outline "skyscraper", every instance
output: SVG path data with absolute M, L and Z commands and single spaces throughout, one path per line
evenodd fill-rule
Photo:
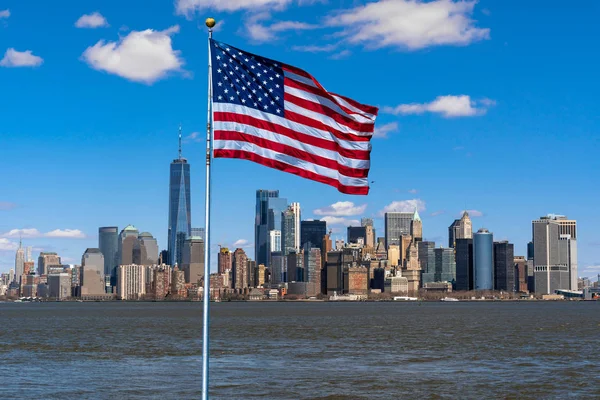
M 248 259 L 243 249 L 239 248 L 234 251 L 232 259 L 232 288 L 239 291 L 248 288 Z
M 572 280 L 570 266 L 574 268 L 575 274 L 577 270 L 577 260 L 576 239 L 572 239 L 571 234 L 576 235 L 576 222 L 569 220 L 564 216 L 550 214 L 532 222 L 533 233 L 534 283 L 536 293 L 551 294 L 558 289 L 570 289 Z M 565 233 L 561 240 L 561 232 Z
M 474 274 L 473 267 L 474 263 L 473 256 L 473 239 L 456 239 L 455 244 L 456 270 L 456 290 L 466 291 L 473 290 L 473 278 Z
M 24 272 L 25 254 L 25 252 L 22 246 L 22 242 L 20 240 L 19 245 L 19 247 L 16 252 L 15 259 L 15 280 L 14 278 L 15 283 L 16 283 L 20 284 L 21 278 Z
M 299 250 L 301 246 L 300 241 L 300 234 L 301 214 L 301 210 L 300 203 L 294 202 L 290 204 L 289 209 L 293 212 L 294 216 L 294 233 L 295 231 L 294 240 L 294 245 L 297 250 Z
M 157 241 L 149 232 L 143 232 L 138 236 L 138 240 L 134 248 L 135 255 L 134 260 L 134 264 L 145 265 L 150 266 L 158 264 L 159 253 Z
M 494 243 L 494 289 L 500 291 L 505 291 L 514 292 L 516 289 L 515 278 L 514 255 L 514 245 L 506 241 L 503 241 Z
M 183 251 L 182 270 L 184 271 L 186 284 L 187 283 L 197 284 L 204 275 L 204 251 L 205 247 L 204 240 L 198 236 L 192 236 L 185 240 Z
M 104 272 L 105 264 L 103 255 L 99 249 L 95 248 L 87 248 L 83 255 L 81 263 L 82 277 L 81 294 L 82 296 L 91 295 L 99 295 L 105 293 Z
M 38 258 L 38 275 L 48 275 L 48 266 L 56 266 L 61 265 L 61 258 L 54 252 L 41 252 Z
M 190 165 L 185 158 L 182 157 L 181 144 L 181 126 L 179 132 L 179 151 L 178 158 L 174 160 L 170 165 L 169 206 L 168 248 L 170 265 L 181 264 L 182 260 L 182 250 L 184 242 L 191 234 L 191 205 L 190 182 Z
M 104 268 L 103 273 L 105 276 L 109 276 L 113 275 L 113 271 L 118 264 L 117 258 L 118 250 L 118 227 L 99 227 L 99 249 L 104 258 Z
M 365 246 L 373 248 L 377 247 L 376 246 L 375 236 L 376 238 L 376 232 L 373 226 L 373 220 L 372 218 L 368 218 L 364 217 L 366 218 L 361 218 L 361 226 L 365 227 L 365 232 L 366 236 L 365 241 Z
M 456 239 L 469 239 L 473 238 L 472 229 L 472 222 L 469 215 L 467 211 L 464 211 L 462 217 L 454 221 L 449 228 L 449 247 L 454 247 Z
M 412 236 L 412 240 L 417 242 L 422 241 L 423 234 L 421 233 L 423 232 L 422 227 L 422 221 L 419 214 L 417 209 L 415 207 L 415 210 L 411 224 L 411 230 L 410 235 Z
M 224 247 L 221 247 L 219 252 L 218 255 L 218 273 L 220 274 L 224 274 L 232 269 L 232 255 L 228 248 Z
M 493 234 L 486 229 L 479 229 L 473 238 L 474 271 L 474 276 L 473 281 L 475 290 L 493 290 L 494 286 L 493 275 L 494 275 L 493 238 Z
M 282 231 L 282 217 L 283 213 L 287 208 L 287 200 L 283 198 L 279 198 L 279 191 L 261 190 L 256 190 L 256 197 L 255 232 L 255 256 L 257 264 L 264 264 L 268 266 L 269 259 L 270 245 L 269 231 L 274 230 Z
M 129 265 L 134 264 L 134 249 L 137 244 L 139 233 L 138 229 L 132 225 L 128 225 L 123 229 L 119 235 L 118 246 L 117 265 Z
M 358 243 L 359 239 L 363 239 L 363 244 L 366 244 L 367 238 L 367 236 L 366 227 L 350 226 L 347 229 L 347 243 Z
M 326 221 L 314 220 L 310 221 L 301 221 L 300 235 L 301 237 L 300 242 L 302 248 L 308 242 L 312 243 L 312 247 L 317 247 L 323 251 L 322 247 L 323 243 L 323 239 L 327 232 Z
M 300 246 L 296 247 L 296 242 L 300 240 L 300 231 L 296 229 L 296 217 L 294 212 L 290 207 L 287 210 L 283 212 L 282 219 L 281 243 L 282 253 L 286 255 L 294 251 L 298 251 Z
M 440 248 L 433 248 L 431 253 L 428 255 L 427 268 L 423 273 L 422 278 L 423 283 L 442 282 L 454 282 L 456 279 L 456 265 L 454 251 L 450 248 Z M 424 244 L 428 242 L 420 242 Z
M 414 216 L 414 212 L 388 212 L 384 214 L 385 236 L 385 242 L 386 248 L 392 245 L 396 245 L 401 246 L 401 235 L 411 235 L 411 227 Z

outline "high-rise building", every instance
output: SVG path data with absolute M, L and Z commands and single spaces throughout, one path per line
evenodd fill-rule
M 449 228 L 449 247 L 454 247 L 456 239 L 469 239 L 473 238 L 472 229 L 472 222 L 469 215 L 467 211 L 464 211 L 462 217 L 454 221 Z
M 231 271 L 232 267 L 232 255 L 228 248 L 225 247 L 221 247 L 218 254 L 218 273 L 220 274 L 224 274 L 228 272 L 226 271 Z
M 422 241 L 423 235 L 422 225 L 422 221 L 418 212 L 417 208 L 415 208 L 415 213 L 414 211 L 413 219 L 411 222 L 411 230 L 410 235 L 412 236 L 412 240 L 416 242 Z
M 172 266 L 182 263 L 182 251 L 185 241 L 191 234 L 191 204 L 190 181 L 190 165 L 185 158 L 182 157 L 181 144 L 181 126 L 179 132 L 179 151 L 178 158 L 174 160 L 170 165 L 169 208 L 168 243 L 169 262 Z
M 61 265 L 61 258 L 54 252 L 41 252 L 38 258 L 38 275 L 48 275 L 48 266 L 56 266 Z
M 366 236 L 365 241 L 365 246 L 372 248 L 376 248 L 376 232 L 373 225 L 373 219 L 371 218 L 361 218 L 361 226 L 365 228 L 365 232 Z
M 120 265 L 117 269 L 117 294 L 120 299 L 125 300 L 135 300 L 141 298 L 146 292 L 146 270 L 148 267 L 140 265 Z
M 296 247 L 296 238 L 300 239 L 299 232 L 300 231 L 296 231 L 296 220 L 294 212 L 289 208 L 283 212 L 282 218 L 281 245 L 283 254 L 286 255 L 293 251 L 297 251 L 300 249 Z
M 118 246 L 117 265 L 129 265 L 134 264 L 134 250 L 138 243 L 138 239 L 139 233 L 138 229 L 132 225 L 128 225 L 120 232 L 118 240 Z
M 238 290 L 242 290 L 248 287 L 248 258 L 244 250 L 238 247 L 233 253 L 232 262 L 232 288 Z
M 516 291 L 514 260 L 514 245 L 506 241 L 502 241 L 494 243 L 493 254 L 494 252 L 494 289 L 498 291 L 505 291 L 512 292 Z
M 58 273 L 53 273 L 48 275 L 47 280 L 48 291 L 49 297 L 54 298 L 61 300 L 71 297 L 72 293 L 72 277 L 69 273 L 63 272 Z
M 277 285 L 283 282 L 286 282 L 287 256 L 284 256 L 282 252 L 273 252 L 271 255 L 271 262 L 272 264 L 270 268 L 271 272 L 271 277 L 270 281 L 272 285 Z
M 323 239 L 327 232 L 326 221 L 313 220 L 311 221 L 301 221 L 301 239 L 300 241 L 303 248 L 305 244 L 310 242 L 312 245 L 312 247 L 319 247 L 322 251 L 321 247 L 323 243 Z
M 32 255 L 32 246 L 28 246 L 26 247 L 25 258 L 25 262 L 32 262 L 34 261 Z
M 264 264 L 268 267 L 270 247 L 270 241 L 269 232 L 272 230 L 282 230 L 282 217 L 287 208 L 287 200 L 283 198 L 279 198 L 279 190 L 272 191 L 268 190 L 256 190 L 256 197 L 255 232 L 255 257 L 258 264 Z
M 474 286 L 473 282 L 474 272 L 473 267 L 474 263 L 473 256 L 473 239 L 457 239 L 455 242 L 456 272 L 456 290 L 463 291 L 468 291 L 473 290 Z
M 558 289 L 570 289 L 570 273 L 568 264 L 564 263 L 561 264 L 561 255 L 559 242 L 561 225 L 554 215 L 549 215 L 536 220 L 532 221 L 534 255 L 534 278 L 535 292 L 542 294 L 551 294 Z
M 559 238 L 559 250 L 560 264 L 568 266 L 569 276 L 569 280 L 570 290 L 578 290 L 578 268 L 577 245 L 577 239 L 572 238 L 570 234 L 561 234 Z
M 473 237 L 474 277 L 473 276 L 474 290 L 493 290 L 494 286 L 494 278 L 493 280 L 494 270 L 493 241 L 493 234 L 486 229 L 481 228 Z
M 81 264 L 82 274 L 81 279 L 82 283 L 81 288 L 81 296 L 92 295 L 100 295 L 105 293 L 104 270 L 105 266 L 104 257 L 100 249 L 94 248 L 89 248 L 83 253 Z
M 198 284 L 204 275 L 204 256 L 205 244 L 203 239 L 198 236 L 192 236 L 185 240 L 183 250 L 182 269 L 184 273 L 186 283 Z
M 116 275 L 114 270 L 120 261 L 117 258 L 119 245 L 118 244 L 118 227 L 99 227 L 99 248 L 104 258 L 104 269 L 103 274 L 106 276 Z
M 205 228 L 191 228 L 191 236 L 193 236 L 201 238 L 203 240 L 205 240 Z
M 433 261 L 428 259 L 428 264 L 427 271 L 423 273 L 423 283 L 442 282 L 455 282 L 456 278 L 456 265 L 454 251 L 450 248 L 440 248 L 433 248 Z
M 133 263 L 141 265 L 145 265 L 150 266 L 158 264 L 159 252 L 157 241 L 149 232 L 144 232 L 139 234 L 137 242 L 134 247 L 134 259 Z
M 435 259 L 434 255 L 435 243 L 436 242 L 428 241 L 417 242 L 418 253 L 418 257 L 421 269 L 424 274 L 429 272 L 433 273 L 435 270 Z
M 515 274 L 515 284 L 517 292 L 528 292 L 528 281 L 527 264 L 527 260 L 522 256 L 514 256 Z
M 269 233 L 269 248 L 270 252 L 278 252 L 282 251 L 282 232 L 279 230 L 270 230 Z
M 294 219 L 294 245 L 297 250 L 299 250 L 301 246 L 300 239 L 301 241 L 300 234 L 301 214 L 301 210 L 300 203 L 296 202 L 290 203 L 289 210 L 293 211 Z
M 384 214 L 385 234 L 385 242 L 386 248 L 392 245 L 401 245 L 401 235 L 411 235 L 411 230 L 412 222 L 414 218 L 414 212 L 388 212 Z
M 366 245 L 367 240 L 367 236 L 366 227 L 350 226 L 348 227 L 347 228 L 347 243 L 355 243 L 355 244 L 359 242 L 359 239 L 362 239 L 364 245 L 365 244 Z
M 24 272 L 25 254 L 25 252 L 22 246 L 22 242 L 20 241 L 19 243 L 19 247 L 16 252 L 15 259 L 15 283 L 19 284 L 20 286 L 20 281 L 22 276 Z

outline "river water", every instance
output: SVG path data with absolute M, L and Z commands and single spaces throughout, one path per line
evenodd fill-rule
M 600 302 L 392 303 L 215 303 L 211 305 L 211 369 L 210 394 L 213 399 L 446 399 L 535 399 L 600 398 Z M 201 303 L 116 303 L 0 303 L 0 399 L 199 399 L 201 383 Z

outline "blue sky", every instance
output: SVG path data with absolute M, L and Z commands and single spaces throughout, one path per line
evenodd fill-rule
M 594 1 L 528 3 L 514 0 L 449 1 L 237 0 L 76 1 L 6 0 L 0 1 L 0 184 L 0 272 L 13 267 L 19 228 L 36 255 L 41 249 L 57 251 L 70 263 L 78 263 L 85 248 L 97 246 L 97 227 L 132 224 L 155 235 L 162 247 L 166 247 L 169 162 L 177 156 L 177 128 L 181 122 L 186 137 L 183 152 L 192 165 L 192 226 L 203 226 L 203 131 L 206 121 L 206 32 L 202 21 L 212 15 L 220 22 L 214 37 L 232 45 L 306 69 L 330 90 L 381 108 L 373 143 L 370 196 L 341 196 L 336 189 L 244 161 L 217 159 L 214 165 L 213 243 L 231 246 L 240 241 L 252 253 L 255 189 L 279 189 L 282 197 L 301 203 L 304 219 L 326 216 L 332 229 L 344 238 L 344 226 L 364 216 L 374 216 L 379 233 L 383 235 L 381 210 L 419 207 L 426 237 L 446 245 L 447 228 L 463 209 L 473 210 L 474 228 L 487 227 L 499 239 L 510 239 L 522 255 L 531 236 L 531 220 L 548 213 L 564 214 L 578 220 L 580 276 L 593 276 L 600 271 L 599 199 L 600 145 L 600 119 L 597 39 L 600 34 L 595 18 L 600 8 Z

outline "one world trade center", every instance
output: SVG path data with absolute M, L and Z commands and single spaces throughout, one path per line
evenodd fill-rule
M 181 142 L 181 126 L 179 132 L 179 149 L 178 158 L 174 160 L 170 165 L 169 206 L 168 252 L 169 256 L 169 262 L 173 267 L 176 263 L 181 267 L 182 259 L 182 252 L 185 241 L 191 234 L 191 216 L 190 181 L 190 165 L 185 158 L 182 157 Z

